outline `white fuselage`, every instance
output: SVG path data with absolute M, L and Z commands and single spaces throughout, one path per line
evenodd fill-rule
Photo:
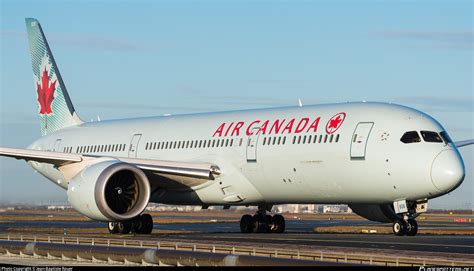
M 151 201 L 170 204 L 203 205 L 241 205 L 297 203 L 352 203 L 383 204 L 405 199 L 410 200 L 428 199 L 445 194 L 459 185 L 464 177 L 464 164 L 454 144 L 424 142 L 405 144 L 400 139 L 408 131 L 433 131 L 438 133 L 445 130 L 437 121 L 422 112 L 402 106 L 380 103 L 342 103 L 336 104 L 171 116 L 95 122 L 64 129 L 40 139 L 31 145 L 32 149 L 49 150 L 105 156 L 178 161 L 206 162 L 218 165 L 222 172 L 219 177 L 204 184 L 161 188 L 160 181 L 150 180 L 152 188 Z M 33 167 L 66 190 L 69 185 L 61 173 L 50 165 L 34 163 Z M 444 160 L 441 166 L 434 162 L 442 154 Z M 339 113 L 340 119 L 335 118 Z

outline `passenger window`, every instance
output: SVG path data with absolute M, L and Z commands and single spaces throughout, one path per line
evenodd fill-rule
M 278 143 L 276 144 L 280 145 L 281 141 L 281 137 L 278 137 Z
M 338 133 L 336 136 L 335 142 L 337 143 L 339 140 L 340 135 Z
M 296 136 L 294 136 L 293 140 L 293 144 L 297 143 L 296 142 Z
M 318 143 L 321 143 L 322 141 L 322 135 L 323 137 L 322 133 L 319 137 L 319 139 Z
M 329 140 L 330 143 L 332 143 L 334 135 L 332 133 Z
M 261 145 L 265 145 L 266 143 L 266 139 L 268 138 L 264 138 L 263 140 L 263 144 Z
M 442 143 L 443 141 L 438 133 L 430 131 L 421 131 L 421 134 L 424 140 L 424 141 L 429 142 Z
M 282 144 L 284 145 L 286 142 L 286 135 L 285 137 L 284 135 Z
M 326 143 L 328 138 L 328 137 L 327 133 L 324 138 L 324 143 Z
M 410 132 L 406 132 L 401 138 L 400 141 L 406 144 L 412 143 L 416 143 L 421 142 L 421 139 L 418 133 L 419 132 L 413 131 L 408 131 Z

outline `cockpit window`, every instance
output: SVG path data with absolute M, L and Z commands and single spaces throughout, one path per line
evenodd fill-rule
M 443 141 L 441 137 L 438 133 L 430 131 L 421 131 L 421 134 L 425 142 L 431 142 L 442 143 Z
M 409 143 L 414 143 L 421 142 L 421 139 L 419 135 L 416 131 L 411 131 L 407 132 L 402 136 L 400 140 L 404 143 L 408 144 Z
M 445 131 L 441 131 L 443 132 L 440 132 L 440 134 L 445 143 L 446 144 L 453 143 L 453 142 L 449 136 Z

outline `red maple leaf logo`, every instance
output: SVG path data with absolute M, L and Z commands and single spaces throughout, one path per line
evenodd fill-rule
M 329 125 L 328 129 L 329 128 L 337 128 L 339 124 L 342 120 L 339 115 L 334 119 L 330 120 Z
M 337 131 L 342 124 L 345 119 L 346 115 L 344 112 L 342 112 L 333 116 L 328 122 L 326 126 L 326 132 L 329 134 L 331 134 Z
M 40 105 L 40 114 L 43 115 L 47 115 L 52 114 L 52 112 L 51 105 L 54 99 L 55 87 L 57 80 L 56 80 L 50 84 L 49 79 L 48 71 L 45 68 L 42 74 L 41 79 L 41 85 L 37 83 L 37 87 L 38 101 Z

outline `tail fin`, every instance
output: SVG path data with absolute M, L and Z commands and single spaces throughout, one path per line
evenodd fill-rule
M 37 100 L 39 108 L 39 112 L 41 125 L 41 132 L 43 136 L 64 128 L 83 123 L 77 115 L 61 76 L 43 31 L 38 20 L 31 18 L 25 18 L 32 61 L 33 76 L 37 93 Z

